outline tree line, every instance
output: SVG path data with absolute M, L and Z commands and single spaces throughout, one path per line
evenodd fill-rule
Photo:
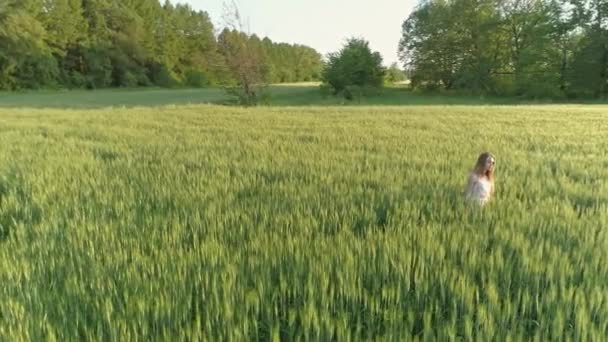
M 400 57 L 405 66 L 414 87 L 426 89 L 438 89 L 502 95 L 516 95 L 532 97 L 608 97 L 608 0 L 422 0 L 403 24 L 402 38 L 399 45 Z
M 0 0 L 0 90 L 52 88 L 90 88 L 152 86 L 184 86 L 195 87 L 238 84 L 239 80 L 238 72 L 231 66 L 231 54 L 243 44 L 256 49 L 256 63 L 263 75 L 264 81 L 274 83 L 319 80 L 323 66 L 322 56 L 312 48 L 303 45 L 280 43 L 232 29 L 217 30 L 206 12 L 193 10 L 189 5 L 173 4 L 167 0 L 162 4 L 157 0 Z

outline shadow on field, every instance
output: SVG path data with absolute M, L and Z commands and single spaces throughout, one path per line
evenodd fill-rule
M 352 230 L 356 236 L 362 237 L 369 233 L 382 232 L 386 230 L 389 226 L 391 217 L 395 216 L 397 208 L 397 204 L 394 199 L 394 197 L 385 192 L 382 197 L 373 204 L 373 214 L 368 216 L 359 216 L 353 223 Z
M 219 89 L 174 89 L 143 88 L 139 89 L 120 89 L 86 90 L 38 91 L 10 92 L 0 92 L 0 107 L 7 108 L 46 108 L 69 109 L 94 109 L 115 107 L 156 107 L 170 105 L 183 105 L 216 104 L 226 100 L 225 94 Z
M 26 188 L 25 183 L 20 173 L 15 170 L 10 170 L 0 174 L 0 242 L 6 241 L 10 236 L 15 228 L 20 225 L 28 226 L 33 224 L 37 224 L 41 222 L 42 211 L 32 200 L 31 192 Z

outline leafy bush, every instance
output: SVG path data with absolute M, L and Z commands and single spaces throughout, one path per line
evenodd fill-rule
M 330 86 L 333 90 L 333 94 L 343 94 L 348 99 L 353 99 L 353 92 L 356 88 L 346 89 L 349 87 L 355 86 L 365 88 L 381 88 L 383 84 L 386 71 L 382 64 L 382 56 L 377 52 L 372 52 L 367 41 L 360 39 L 353 38 L 348 40 L 345 46 L 337 53 L 330 54 L 328 62 L 322 76 L 323 84 Z
M 112 82 L 112 64 L 109 53 L 106 49 L 98 48 L 93 48 L 85 50 L 84 54 L 84 61 L 86 70 L 85 74 L 87 79 L 87 88 L 91 89 L 109 87 Z
M 188 70 L 185 75 L 185 84 L 190 87 L 199 88 L 206 87 L 209 83 L 209 82 L 206 76 L 202 71 L 194 70 Z
M 16 70 L 16 74 L 19 75 L 21 88 L 32 89 L 37 89 L 57 86 L 59 74 L 59 70 L 56 59 L 50 55 L 34 55 L 23 58 L 19 63 Z
M 86 86 L 87 82 L 87 78 L 82 74 L 76 71 L 72 71 L 68 72 L 64 72 L 67 74 L 63 76 L 63 81 L 62 83 L 66 85 L 70 88 L 82 88 Z

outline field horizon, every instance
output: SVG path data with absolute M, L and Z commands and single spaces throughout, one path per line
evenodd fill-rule
M 0 92 L 0 108 L 36 108 L 97 109 L 113 107 L 146 107 L 196 105 L 227 105 L 230 99 L 221 88 L 133 88 L 129 89 L 111 88 L 98 90 L 47 90 L 12 92 Z M 608 103 L 602 100 L 530 99 L 512 97 L 430 93 L 422 93 L 410 90 L 401 86 L 390 86 L 383 88 L 381 94 L 352 101 L 348 101 L 338 96 L 323 97 L 318 86 L 310 82 L 305 83 L 277 84 L 269 86 L 271 96 L 270 103 L 261 107 L 284 107 L 293 106 L 297 107 L 320 106 L 336 107 L 381 106 L 467 105 L 476 106 L 503 105 L 604 105 Z

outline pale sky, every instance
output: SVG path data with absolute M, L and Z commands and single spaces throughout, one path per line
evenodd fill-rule
M 361 37 L 370 42 L 371 50 L 381 52 L 385 66 L 398 61 L 397 52 L 402 24 L 419 0 L 236 0 L 244 22 L 249 24 L 250 31 L 261 37 L 266 36 L 276 42 L 297 43 L 312 47 L 325 56 L 328 52 L 337 52 L 349 37 Z M 230 0 L 173 0 L 173 2 L 187 3 L 197 10 L 204 10 L 209 14 L 216 28 L 223 26 L 222 17 L 224 1 L 230 4 Z

